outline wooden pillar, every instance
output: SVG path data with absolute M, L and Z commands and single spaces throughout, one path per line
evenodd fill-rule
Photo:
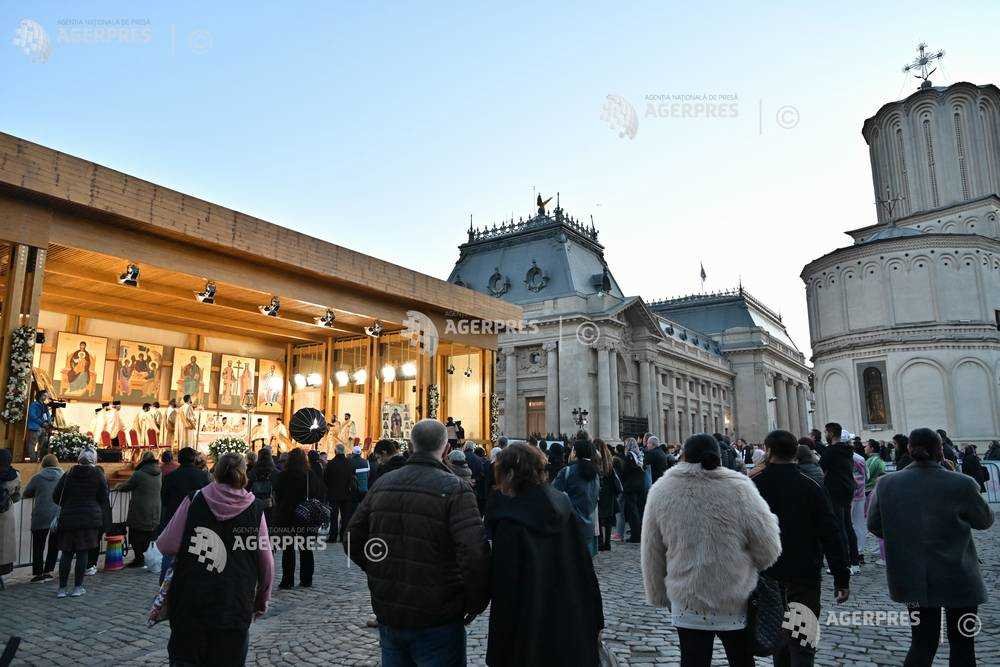
M 5 395 L 9 375 L 12 344 L 12 334 L 21 324 L 21 315 L 28 258 L 28 247 L 21 244 L 12 244 L 2 314 L 0 320 L 2 343 L 0 350 L 0 410 L 6 405 Z M 23 442 L 16 445 L 13 440 L 14 430 L 11 425 L 1 422 L 3 438 L 1 447 L 14 449 L 14 460 L 18 461 L 23 454 Z
M 328 423 L 331 422 L 334 413 L 333 392 L 334 383 L 333 370 L 333 338 L 327 338 L 325 346 L 325 371 L 323 403 L 325 418 Z
M 372 432 L 372 426 L 380 421 L 379 408 L 377 396 L 375 392 L 375 375 L 377 371 L 378 339 L 369 336 L 367 348 L 368 349 L 366 368 L 367 377 L 365 385 L 365 394 L 366 398 L 365 402 L 366 416 L 366 432 L 359 435 L 363 447 L 365 437 Z
M 285 383 L 286 385 L 284 395 L 283 420 L 287 428 L 290 421 L 292 412 L 292 398 L 293 386 L 292 382 L 293 368 L 293 348 L 292 344 L 287 344 L 286 348 L 285 365 L 286 369 L 285 376 Z

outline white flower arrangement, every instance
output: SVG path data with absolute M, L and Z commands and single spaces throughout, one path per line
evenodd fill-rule
M 86 448 L 96 449 L 98 445 L 90 438 L 80 432 L 78 427 L 72 427 L 68 430 L 56 432 L 49 441 L 49 452 L 55 455 L 60 462 L 76 462 L 81 451 Z
M 440 396 L 439 387 L 435 384 L 428 385 L 428 419 L 437 419 L 439 410 Z
M 6 423 L 13 423 L 20 422 L 25 418 L 31 383 L 33 352 L 36 336 L 36 328 L 24 326 L 14 330 L 12 336 L 10 370 L 5 395 L 5 406 L 0 416 Z
M 244 439 L 235 437 L 223 437 L 214 441 L 208 445 L 208 450 L 211 457 L 217 462 L 223 454 L 230 453 L 244 455 L 250 450 L 250 446 Z
M 500 436 L 500 399 L 497 393 L 490 394 L 490 439 L 495 445 L 498 441 Z

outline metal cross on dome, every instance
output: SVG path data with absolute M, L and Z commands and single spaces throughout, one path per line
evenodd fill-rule
M 932 86 L 928 78 L 936 71 L 937 67 L 932 67 L 933 63 L 943 58 L 945 54 L 945 50 L 939 50 L 933 53 L 926 53 L 927 45 L 925 41 L 918 44 L 918 57 L 912 62 L 903 67 L 903 73 L 909 73 L 918 69 L 921 74 L 914 74 L 915 78 L 923 79 L 920 88 L 928 88 Z
M 886 198 L 881 200 L 877 200 L 876 204 L 883 207 L 886 213 L 886 218 L 891 220 L 896 204 L 906 200 L 903 196 L 892 197 L 891 189 L 887 185 L 886 190 Z

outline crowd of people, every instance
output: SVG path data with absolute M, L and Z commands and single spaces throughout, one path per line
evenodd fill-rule
M 169 585 L 171 635 L 167 651 L 175 664 L 244 664 L 251 622 L 268 609 L 277 551 L 281 551 L 280 589 L 313 586 L 316 540 L 338 543 L 367 576 L 384 665 L 465 664 L 465 626 L 489 607 L 488 665 L 598 665 L 604 621 L 602 596 L 592 559 L 616 542 L 636 543 L 647 604 L 666 608 L 678 635 L 682 666 L 710 666 L 715 637 L 719 637 L 730 665 L 754 665 L 755 600 L 765 584 L 819 616 L 824 569 L 831 577 L 835 603 L 849 600 L 851 579 L 865 564 L 869 532 L 877 538 L 876 565 L 885 567 L 890 598 L 905 605 L 915 620 L 906 665 L 929 665 L 938 649 L 940 619 L 944 615 L 952 665 L 975 665 L 974 639 L 962 633 L 958 621 L 987 600 L 971 531 L 989 528 L 994 518 L 981 493 L 989 476 L 972 445 L 957 449 L 944 432 L 919 429 L 885 442 L 853 438 L 836 422 L 802 437 L 776 429 L 758 446 L 720 434 L 695 434 L 682 445 L 668 446 L 649 433 L 612 447 L 582 431 L 563 442 L 499 440 L 489 451 L 465 439 L 459 424 L 425 420 L 414 425 L 408 443 L 380 439 L 366 459 L 360 447 L 337 443 L 333 456 L 299 447 L 275 456 L 270 449 L 221 456 L 211 469 L 194 448 L 142 456 L 128 480 L 112 489 L 131 493 L 126 525 L 133 557 L 127 567 L 141 567 L 151 544 L 162 557 L 161 579 Z M 58 564 L 58 598 L 83 596 L 85 575 L 95 573 L 102 534 L 110 529 L 109 483 L 90 448 L 67 473 L 50 454 L 22 492 L 7 450 L 0 450 L 0 497 L 7 509 L 22 496 L 31 499 L 32 582 L 48 581 Z M 773 651 L 775 665 L 812 665 L 816 645 L 790 638 Z M 985 458 L 992 461 L 1000 449 L 994 442 Z M 313 518 L 316 504 L 326 508 L 320 520 Z

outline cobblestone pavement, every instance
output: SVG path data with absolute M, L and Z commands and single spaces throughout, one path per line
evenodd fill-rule
M 156 576 L 143 570 L 125 570 L 86 577 L 87 594 L 81 598 L 55 599 L 55 583 L 27 584 L 28 572 L 22 569 L 9 578 L 7 591 L 0 591 L 0 642 L 11 634 L 24 637 L 15 665 L 34 664 L 125 665 L 166 664 L 166 645 L 169 630 L 165 623 L 148 630 L 143 621 L 156 586 Z M 371 608 L 363 574 L 355 567 L 348 567 L 339 545 L 317 555 L 317 572 L 313 589 L 276 590 L 269 613 L 251 627 L 250 664 L 291 665 L 311 664 L 378 665 L 378 631 L 364 626 Z M 603 593 L 606 620 L 605 641 L 623 664 L 677 664 L 679 657 L 676 634 L 664 611 L 647 606 L 643 600 L 637 545 L 615 544 L 611 553 L 600 553 L 595 562 Z M 888 599 L 883 569 L 871 564 L 852 583 L 851 600 L 844 605 L 833 605 L 831 580 L 825 578 L 818 665 L 900 665 L 908 643 L 909 631 L 906 627 L 845 626 L 830 622 L 828 611 L 902 611 L 901 607 Z M 980 665 L 1000 665 L 1000 533 L 995 529 L 975 535 L 992 601 L 980 610 L 983 629 L 976 642 Z M 484 615 L 469 626 L 469 664 L 483 664 L 488 620 Z M 947 643 L 943 642 L 935 665 L 947 665 Z M 715 664 L 725 665 L 724 655 L 717 641 Z M 770 659 L 759 659 L 758 664 L 771 664 Z

